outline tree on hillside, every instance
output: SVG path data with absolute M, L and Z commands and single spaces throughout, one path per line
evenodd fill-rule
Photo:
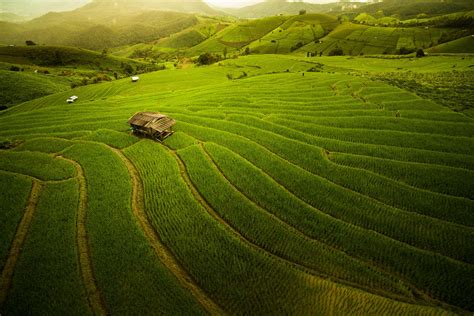
M 107 48 L 104 48 L 102 51 L 101 55 L 105 57 L 106 55 L 107 57 L 108 52 Z
M 308 12 L 304 9 L 303 9 L 299 11 L 299 15 L 304 15 Z
M 425 53 L 424 53 L 423 49 L 419 48 L 421 49 L 418 49 L 416 53 L 416 57 L 421 58 L 421 57 L 425 57 Z
M 63 54 L 58 50 L 57 50 L 53 52 L 55 53 L 51 56 L 50 64 L 54 66 L 64 65 L 63 58 Z
M 28 40 L 24 43 L 28 46 L 33 46 L 38 45 L 36 43 L 31 40 Z
M 339 47 L 337 47 L 335 48 L 328 53 L 328 56 L 343 56 L 344 54 L 343 49 Z
M 198 58 L 197 63 L 200 65 L 210 65 L 220 60 L 220 55 L 208 53 L 202 53 Z
M 250 55 L 250 48 L 248 47 L 246 47 L 244 54 L 245 55 Z
M 128 75 L 130 75 L 134 73 L 134 69 L 133 68 L 130 64 L 124 64 L 123 69 Z
M 399 54 L 401 55 L 405 55 L 413 53 L 415 50 L 411 48 L 401 47 L 399 50 Z
M 224 47 L 223 54 L 225 60 L 227 58 L 227 54 L 228 52 L 227 47 Z

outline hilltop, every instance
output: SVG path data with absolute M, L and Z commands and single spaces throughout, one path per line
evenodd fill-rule
M 106 15 L 113 13 L 122 12 L 154 11 L 168 11 L 188 13 L 195 13 L 209 15 L 217 15 L 218 12 L 207 5 L 204 1 L 200 0 L 175 1 L 165 0 L 136 0 L 132 1 L 124 0 L 93 0 L 91 3 L 79 9 L 79 13 L 86 12 L 93 14 L 100 12 Z
M 436 0 L 410 2 L 392 0 L 382 3 L 349 5 L 345 3 L 320 5 L 280 0 L 267 1 L 257 5 L 240 9 L 259 16 L 261 12 L 273 16 L 255 19 L 240 19 L 218 16 L 219 13 L 200 0 L 193 1 L 184 6 L 178 2 L 145 0 L 137 1 L 120 1 L 96 0 L 74 11 L 47 14 L 39 18 L 21 24 L 1 22 L 0 43 L 21 45 L 28 40 L 41 44 L 80 47 L 100 51 L 106 47 L 120 56 L 160 61 L 177 59 L 183 56 L 192 57 L 205 53 L 232 54 L 299 53 L 329 55 L 334 53 L 348 55 L 373 54 L 409 54 L 421 48 L 426 49 L 474 34 L 474 13 L 466 9 L 474 6 L 463 0 L 440 2 Z M 437 13 L 462 9 L 465 11 L 441 15 Z M 471 52 L 470 48 L 464 48 L 461 52 Z M 435 12 L 429 8 L 442 8 Z M 407 12 L 419 12 L 416 16 Z M 310 13 L 315 11 L 328 13 Z
M 375 15 L 382 11 L 385 16 L 395 16 L 401 19 L 407 19 L 416 17 L 420 15 L 426 17 L 436 15 L 443 15 L 451 13 L 474 10 L 474 2 L 467 0 L 384 0 L 383 2 L 370 4 L 354 9 L 353 12 L 360 13 L 367 13 Z
M 339 11 L 344 5 L 339 3 L 319 4 L 315 4 L 303 2 L 288 2 L 285 0 L 269 0 L 253 5 L 241 8 L 233 9 L 222 9 L 226 12 L 240 18 L 260 18 L 278 15 L 297 15 L 301 10 L 305 10 L 308 13 L 327 13 L 331 11 Z
M 386 0 L 377 3 L 351 2 L 344 1 L 322 4 L 316 4 L 299 1 L 289 2 L 286 0 L 267 0 L 260 3 L 241 8 L 231 9 L 222 9 L 226 12 L 240 18 L 260 18 L 277 15 L 294 15 L 303 10 L 309 13 L 349 14 L 368 13 L 374 15 L 382 13 L 387 16 L 395 16 L 398 18 L 405 19 L 415 17 L 420 14 L 429 15 L 440 15 L 469 10 L 474 10 L 474 3 L 469 0 Z

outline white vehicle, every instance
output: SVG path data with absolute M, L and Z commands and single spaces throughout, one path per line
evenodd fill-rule
M 132 78 L 131 76 L 132 82 L 137 82 L 141 79 L 137 76 L 133 76 Z
M 71 97 L 67 99 L 67 103 L 68 103 L 70 104 L 75 102 L 79 97 L 77 96 L 71 96 Z

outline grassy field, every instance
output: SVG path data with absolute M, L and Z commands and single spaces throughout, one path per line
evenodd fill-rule
M 419 48 L 427 48 L 436 44 L 444 30 L 440 28 L 423 28 L 419 27 L 407 28 L 383 27 L 361 25 L 349 23 L 344 23 L 318 42 L 310 44 L 301 49 L 301 51 L 322 53 L 324 55 L 329 55 L 334 48 L 341 48 L 344 54 L 353 56 L 362 55 L 385 54 L 398 54 L 402 48 L 414 51 Z
M 450 42 L 438 45 L 427 50 L 431 53 L 459 53 L 474 54 L 474 36 L 468 36 Z
M 451 25 L 445 23 L 455 23 L 459 15 L 450 15 L 440 16 L 436 19 L 402 24 L 394 17 L 385 17 L 371 22 L 356 19 L 350 22 L 341 17 L 324 14 L 304 14 L 295 16 L 282 15 L 252 20 L 234 21 L 207 21 L 160 40 L 156 43 L 142 44 L 122 49 L 116 53 L 120 56 L 144 56 L 169 59 L 175 56 L 183 56 L 194 57 L 203 53 L 213 53 L 221 55 L 268 54 L 285 54 L 294 53 L 333 56 L 337 50 L 341 55 L 352 56 L 380 54 L 389 55 L 405 55 L 412 54 L 421 48 L 433 53 L 472 53 L 471 32 L 468 26 Z
M 125 79 L 74 89 L 80 100 L 72 106 L 65 103 L 69 92 L 61 92 L 23 103 L 0 113 L 0 141 L 19 142 L 16 148 L 0 151 L 0 185 L 1 211 L 0 266 L 13 267 L 0 285 L 0 312 L 7 314 L 54 313 L 92 314 L 102 310 L 112 314 L 202 314 L 206 313 L 247 314 L 442 315 L 471 313 L 474 308 L 470 293 L 474 292 L 474 206 L 472 190 L 474 183 L 474 124 L 471 107 L 452 109 L 419 87 L 449 73 L 451 82 L 472 81 L 472 57 L 439 56 L 422 58 L 304 57 L 285 55 L 253 55 L 222 61 L 211 66 L 172 69 L 142 75 L 138 84 Z M 200 44 L 220 50 L 223 41 L 241 49 L 259 37 L 283 36 L 294 27 L 317 33 L 316 14 L 291 20 L 286 17 L 267 18 L 264 27 L 252 21 L 227 28 Z M 177 119 L 176 133 L 162 144 L 130 135 L 127 119 L 138 111 L 159 111 Z M 410 87 L 390 81 L 411 74 Z M 469 98 L 469 92 L 460 94 L 458 105 Z M 22 240 L 20 252 L 9 246 Z M 282 32 L 266 34 L 277 26 Z
M 1 83 L 0 98 L 0 106 L 9 107 L 47 95 L 70 90 L 75 87 L 90 84 L 95 84 L 104 81 L 109 81 L 129 76 L 136 73 L 141 73 L 160 69 L 160 67 L 150 63 L 108 55 L 107 52 L 100 53 L 83 49 L 68 47 L 31 46 L 27 47 L 20 47 L 0 46 L 0 79 Z

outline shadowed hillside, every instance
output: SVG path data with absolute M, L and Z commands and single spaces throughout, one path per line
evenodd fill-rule
M 185 5 L 180 2 L 170 1 L 119 1 L 97 0 L 75 11 L 56 13 L 49 13 L 41 17 L 20 25 L 4 22 L 0 34 L 0 43 L 21 45 L 27 40 L 31 40 L 39 44 L 74 46 L 97 50 L 106 47 L 112 47 L 149 41 L 168 36 L 181 31 L 198 23 L 194 15 L 181 12 L 195 12 L 203 14 L 218 14 L 201 1 L 193 1 Z
M 283 14 L 284 15 L 293 15 L 298 14 L 302 9 L 309 13 L 326 13 L 334 10 L 338 11 L 342 6 L 342 4 L 335 3 L 325 4 L 316 4 L 301 2 L 288 2 L 285 0 L 267 0 L 267 1 L 242 8 L 234 9 L 225 9 L 225 12 L 241 18 L 259 18 Z
M 145 63 L 125 58 L 121 58 L 83 49 L 63 47 L 30 46 L 32 47 L 0 47 L 0 77 L 1 81 L 0 106 L 9 107 L 30 100 L 54 93 L 68 90 L 72 87 L 99 83 L 103 81 L 110 81 L 122 77 L 130 76 L 135 73 L 141 73 L 160 69 L 160 66 Z

